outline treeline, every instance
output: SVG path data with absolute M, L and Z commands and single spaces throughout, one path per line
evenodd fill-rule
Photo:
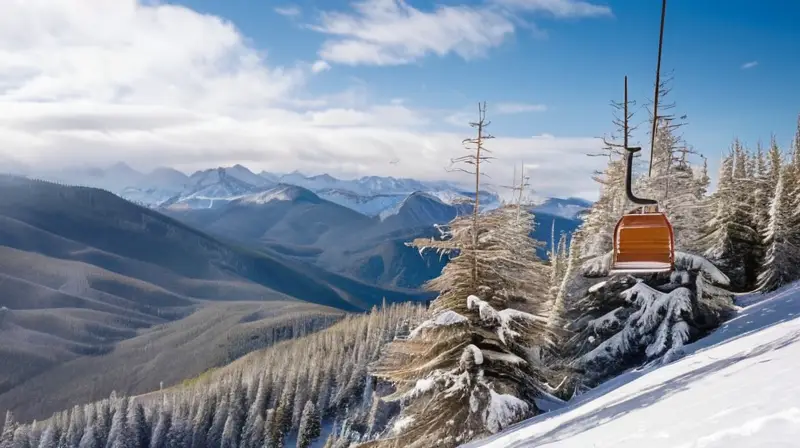
M 344 414 L 349 417 L 338 428 L 353 428 L 365 434 L 383 429 L 388 417 L 381 401 L 375 399 L 375 381 L 367 376 L 367 366 L 374 361 L 385 343 L 406 334 L 423 316 L 425 308 L 418 304 L 406 303 L 374 308 L 369 314 L 348 316 L 332 327 L 301 339 L 283 342 L 267 349 L 252 353 L 225 368 L 213 371 L 181 387 L 137 397 L 118 396 L 114 393 L 110 398 L 58 413 L 44 423 L 16 424 L 11 412 L 7 413 L 0 441 L 1 448 L 78 448 L 249 447 L 283 447 L 290 436 L 295 436 L 297 447 L 306 447 L 321 435 L 321 422 Z M 347 432 L 338 430 L 338 437 Z

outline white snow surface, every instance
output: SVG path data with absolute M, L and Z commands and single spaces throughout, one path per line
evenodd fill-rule
M 273 201 L 292 201 L 300 194 L 299 189 L 290 185 L 282 185 L 275 188 L 263 192 L 252 194 L 244 195 L 237 198 L 241 203 L 258 204 L 266 204 Z
M 315 191 L 321 198 L 337 204 L 351 209 L 368 216 L 377 216 L 383 211 L 390 208 L 403 201 L 407 196 L 407 194 L 381 194 L 366 196 L 345 190 L 329 188 Z
M 423 330 L 429 328 L 439 327 L 453 325 L 467 321 L 468 319 L 464 316 L 451 310 L 447 310 L 434 317 L 423 322 L 410 332 L 408 339 L 412 339 L 418 335 Z
M 741 296 L 737 302 L 741 308 L 737 315 L 707 337 L 684 347 L 685 356 L 672 363 L 629 371 L 578 397 L 564 406 L 513 426 L 489 438 L 464 445 L 468 447 L 494 447 L 613 448 L 636 447 L 659 448 L 776 448 L 800 446 L 800 315 L 800 281 L 773 293 Z

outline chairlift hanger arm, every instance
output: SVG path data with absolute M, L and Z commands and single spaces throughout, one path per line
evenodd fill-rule
M 634 154 L 642 149 L 639 147 L 629 147 L 628 142 L 629 125 L 628 124 L 628 99 L 627 76 L 625 76 L 624 81 L 624 147 L 627 152 L 626 187 L 626 197 L 632 202 L 639 205 L 657 205 L 657 201 L 650 199 L 636 197 L 633 193 L 632 188 L 632 180 L 633 162 Z

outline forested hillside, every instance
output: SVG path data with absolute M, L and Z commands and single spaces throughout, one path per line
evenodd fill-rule
M 8 414 L 0 442 L 15 447 L 90 447 L 121 446 L 125 447 L 238 446 L 246 447 L 283 446 L 285 441 L 291 440 L 304 447 L 320 437 L 323 421 L 327 439 L 345 441 L 349 438 L 381 432 L 394 410 L 377 398 L 390 385 L 376 381 L 367 375 L 367 367 L 378 355 L 382 346 L 396 337 L 405 337 L 422 318 L 424 307 L 410 303 L 375 308 L 367 315 L 352 315 L 330 328 L 304 338 L 284 342 L 267 349 L 254 352 L 222 369 L 211 371 L 174 388 L 136 397 L 113 393 L 110 398 L 84 405 L 78 405 L 43 422 L 18 425 L 12 413 Z

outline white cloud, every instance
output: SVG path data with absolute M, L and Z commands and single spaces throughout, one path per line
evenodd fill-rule
M 295 17 L 301 14 L 301 10 L 298 6 L 294 5 L 288 5 L 286 6 L 273 8 L 275 12 L 281 15 L 289 17 Z
M 333 36 L 323 44 L 319 53 L 322 59 L 342 64 L 395 65 L 406 64 L 430 54 L 442 56 L 452 52 L 466 59 L 483 56 L 489 48 L 499 46 L 507 36 L 514 33 L 514 25 L 510 19 L 498 11 L 482 7 L 456 6 L 440 6 L 430 12 L 421 11 L 409 5 L 403 0 L 362 0 L 353 4 L 354 13 L 324 12 L 318 25 L 310 26 L 313 30 Z
M 542 104 L 511 103 L 498 103 L 494 108 L 497 114 L 515 114 L 533 112 L 542 112 L 547 110 L 546 105 Z
M 319 24 L 308 27 L 329 36 L 318 53 L 321 58 L 330 62 L 351 65 L 373 65 L 384 66 L 408 64 L 429 55 L 442 56 L 453 53 L 467 60 L 484 56 L 489 49 L 499 46 L 521 26 L 531 29 L 537 36 L 546 36 L 545 32 L 532 23 L 515 16 L 520 13 L 548 13 L 557 18 L 573 18 L 607 16 L 612 15 L 609 7 L 576 0 L 488 0 L 485 4 L 476 6 L 458 5 L 439 5 L 430 11 L 423 11 L 410 5 L 404 0 L 359 0 L 353 4 L 353 12 L 323 12 Z
M 546 12 L 557 18 L 579 18 L 590 17 L 613 16 L 612 11 L 609 6 L 597 4 L 585 1 L 575 0 L 492 0 L 494 3 L 518 10 L 522 10 L 532 12 Z
M 311 70 L 315 73 L 317 73 L 329 70 L 331 67 L 329 63 L 323 60 L 316 60 L 312 66 Z
M 756 67 L 758 65 L 758 61 L 752 61 L 746 63 L 741 66 L 742 69 L 748 69 Z
M 360 85 L 329 96 L 308 96 L 303 85 L 315 71 L 309 62 L 293 68 L 273 67 L 230 22 L 174 5 L 145 5 L 128 0 L 89 2 L 82 0 L 53 0 L 45 2 L 0 2 L 0 158 L 46 169 L 72 164 L 108 165 L 123 160 L 140 169 L 169 166 L 188 171 L 240 162 L 254 170 L 324 172 L 344 177 L 370 174 L 418 177 L 422 179 L 467 179 L 444 170 L 450 159 L 463 153 L 462 139 L 468 136 L 469 128 L 457 133 L 439 132 L 436 127 L 447 113 L 414 109 L 399 101 L 371 104 L 366 88 Z M 488 145 L 499 158 L 485 167 L 495 184 L 505 184 L 519 159 L 539 166 L 530 183 L 543 194 L 569 195 L 596 190 L 589 176 L 599 160 L 583 155 L 598 148 L 597 140 L 582 137 L 510 138 L 499 136 Z

